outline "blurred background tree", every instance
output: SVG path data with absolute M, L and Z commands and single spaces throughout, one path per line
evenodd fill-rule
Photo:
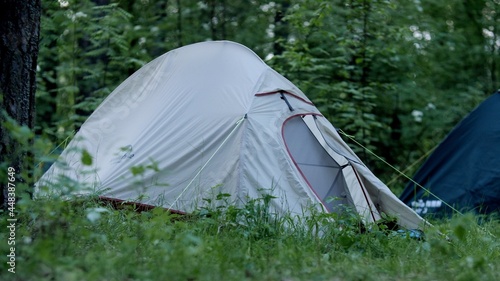
M 177 47 L 205 40 L 232 40 L 247 46 L 306 93 L 335 126 L 355 138 L 363 147 L 346 139 L 368 166 L 398 194 L 406 181 L 377 157 L 412 175 L 424 157 L 445 135 L 453 126 L 480 102 L 499 87 L 500 9 L 499 0 L 436 1 L 416 0 L 399 3 L 387 0 L 278 0 L 274 1 L 254 0 L 207 0 L 203 1 L 185 0 L 156 1 L 148 0 L 59 0 L 43 2 L 42 26 L 38 78 L 36 132 L 48 136 L 57 143 L 72 135 L 98 104 L 120 83 L 141 66 L 158 56 Z M 367 152 L 364 147 L 373 151 L 378 157 Z

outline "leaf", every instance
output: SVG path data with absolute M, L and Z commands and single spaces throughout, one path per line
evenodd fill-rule
M 130 168 L 131 171 L 134 176 L 140 175 L 144 173 L 146 169 L 145 168 L 144 166 L 134 166 Z
M 225 198 L 227 198 L 231 196 L 229 193 L 219 193 L 216 197 L 217 200 L 221 200 Z
M 88 151 L 84 149 L 82 152 L 82 155 L 81 160 L 84 165 L 88 166 L 92 165 L 93 159 L 92 161 L 92 157 Z
M 457 225 L 453 230 L 455 235 L 456 235 L 459 240 L 464 241 L 466 240 L 466 236 L 467 232 L 466 228 L 462 225 Z

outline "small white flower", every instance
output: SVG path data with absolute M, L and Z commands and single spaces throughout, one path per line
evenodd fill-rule
M 87 209 L 87 216 L 86 216 L 89 221 L 93 223 L 100 219 L 102 213 L 109 212 L 109 210 L 105 208 L 89 208 L 91 209 Z
M 431 110 L 437 109 L 436 108 L 436 106 L 432 103 L 428 103 L 426 107 L 426 109 Z
M 207 9 L 208 7 L 209 6 L 205 3 L 201 1 L 200 0 L 197 4 L 199 9 L 204 10 L 202 9 Z
M 75 13 L 75 18 L 83 18 L 88 16 L 84 13 L 79 11 L 80 12 Z
M 80 18 L 84 18 L 88 16 L 85 13 L 81 12 L 79 12 L 73 13 L 73 11 L 69 10 L 66 14 L 68 18 L 69 18 L 74 22 L 78 20 Z
M 417 110 L 413 110 L 411 114 L 414 118 L 414 119 L 416 122 L 420 122 L 422 121 L 423 113 L 422 111 Z
M 59 4 L 61 8 L 65 8 L 69 6 L 69 2 L 66 0 L 58 0 Z

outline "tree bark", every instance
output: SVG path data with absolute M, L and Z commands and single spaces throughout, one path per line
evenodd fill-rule
M 182 34 L 183 34 L 182 15 L 182 7 L 181 0 L 177 0 L 177 41 L 177 46 L 179 47 L 183 46 L 183 39 Z
M 209 11 L 210 20 L 209 18 L 211 34 L 211 39 L 215 41 L 215 40 L 219 40 L 217 33 L 217 20 L 216 7 L 217 5 L 216 0 L 211 0 L 209 1 L 209 5 L 210 13 Z
M 36 82 L 36 70 L 39 45 L 41 6 L 41 0 L 0 0 L 0 99 L 2 113 L 0 121 L 4 124 L 7 115 L 21 125 L 33 129 L 35 112 L 34 113 Z M 13 167 L 18 178 L 23 169 L 29 169 L 32 164 L 26 152 L 30 149 L 21 148 L 2 124 L 0 128 L 0 166 L 4 169 L 0 172 L 2 176 L 0 200 L 4 209 L 7 205 L 7 181 L 3 177 L 7 172 L 7 167 Z
M 274 29 L 275 37 L 275 41 L 273 45 L 273 51 L 274 55 L 280 55 L 284 52 L 285 48 L 284 46 L 289 35 L 288 26 L 287 22 L 283 21 L 286 14 L 290 4 L 288 0 L 284 0 L 275 12 L 274 21 L 275 31 Z

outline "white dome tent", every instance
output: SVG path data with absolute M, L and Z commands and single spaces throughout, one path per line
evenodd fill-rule
M 262 189 L 277 198 L 271 200 L 273 210 L 280 213 L 303 214 L 312 207 L 321 211 L 334 212 L 344 205 L 354 208 L 367 223 L 379 220 L 382 213 L 396 217 L 399 225 L 412 229 L 422 227 L 425 221 L 397 198 L 362 162 L 342 140 L 335 129 L 306 96 L 293 84 L 268 66 L 254 52 L 239 44 L 226 41 L 198 43 L 173 50 L 157 58 L 137 71 L 112 92 L 86 121 L 59 158 L 66 165 L 54 164 L 42 177 L 37 184 L 39 188 L 57 180 L 61 175 L 90 186 L 105 199 L 130 201 L 189 213 L 205 203 L 205 199 L 221 194 L 229 194 L 228 201 L 240 206 L 250 199 L 262 197 Z M 94 158 L 90 167 L 82 164 L 82 148 Z M 145 167 L 153 163 L 155 168 L 139 170 L 141 175 L 135 177 L 131 172 L 132 167 Z

